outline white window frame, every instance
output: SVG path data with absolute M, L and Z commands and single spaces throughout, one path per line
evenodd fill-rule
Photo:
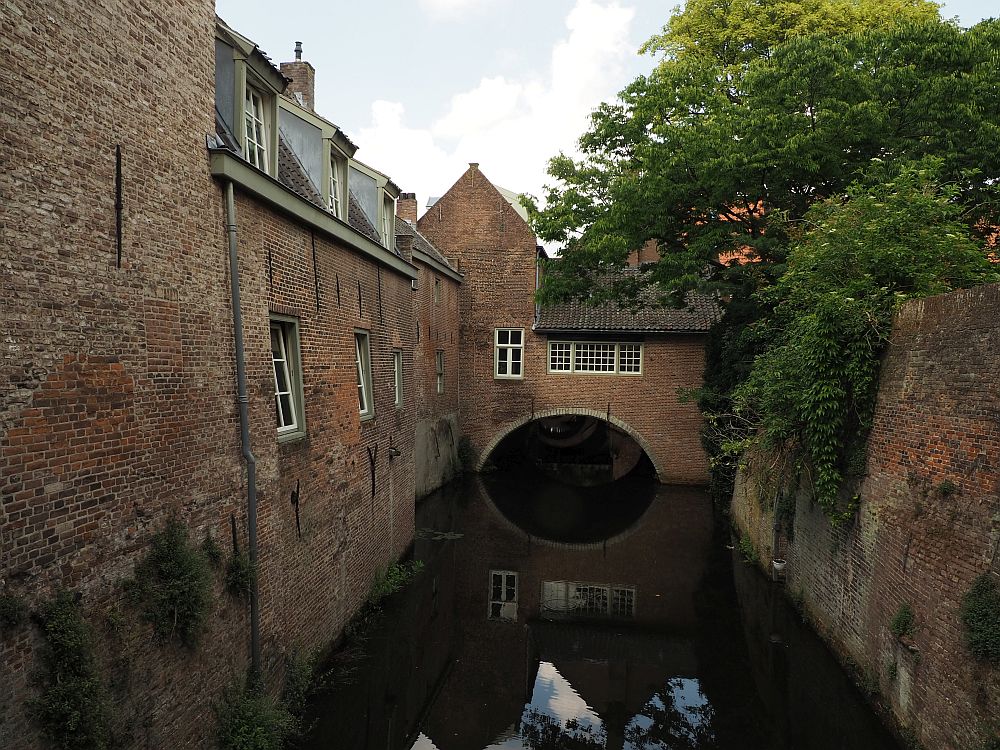
M 517 572 L 509 570 L 490 570 L 488 584 L 488 601 L 487 618 L 493 620 L 516 621 L 517 617 L 519 580 Z M 496 578 L 500 578 L 500 587 L 499 596 L 495 596 L 494 587 Z M 513 586 L 513 591 L 511 596 L 510 586 L 511 582 Z
M 268 172 L 268 155 L 269 134 L 268 117 L 266 105 L 266 95 L 247 82 L 244 98 L 244 117 L 245 121 L 244 158 L 251 164 L 266 173 Z
M 373 399 L 370 342 L 370 332 L 362 329 L 355 329 L 354 334 L 356 370 L 356 376 L 359 404 L 359 415 L 362 420 L 371 419 L 375 414 L 375 407 Z
M 439 395 L 444 394 L 445 381 L 444 380 L 444 349 L 439 349 L 435 351 L 436 383 L 436 391 Z
M 523 328 L 496 328 L 494 336 L 494 379 L 524 379 L 524 360 L 525 338 Z M 514 334 L 517 334 L 519 344 L 512 343 Z M 501 342 L 502 334 L 506 334 L 507 340 L 505 344 Z M 507 373 L 501 373 L 502 364 Z M 517 368 L 517 373 L 513 373 L 515 364 Z
M 547 370 L 548 374 L 564 375 L 568 374 L 637 376 L 643 375 L 644 344 L 639 342 L 575 341 L 551 340 L 547 344 Z M 583 369 L 578 366 L 578 348 L 582 346 L 613 346 L 613 369 Z M 634 355 L 627 358 L 628 362 L 623 370 L 622 347 L 627 347 L 630 354 L 635 351 Z M 564 360 L 568 353 L 568 363 Z
M 403 361 L 401 348 L 392 350 L 393 363 L 394 383 L 394 405 L 398 408 L 402 407 L 403 403 Z
M 305 426 L 302 379 L 299 339 L 297 321 L 293 318 L 271 315 L 269 319 L 269 336 L 271 343 L 272 373 L 274 385 L 274 396 L 277 436 L 282 440 L 296 438 L 305 434 Z M 277 353 L 273 344 L 275 335 L 279 344 Z M 281 387 L 282 379 L 285 387 Z
M 393 249 L 393 244 L 395 235 L 394 231 L 393 220 L 395 213 L 395 200 L 387 192 L 383 191 L 382 196 L 381 219 L 381 232 L 382 244 L 389 249 Z
M 329 192 L 328 203 L 328 208 L 336 218 L 344 219 L 342 208 L 341 185 L 341 180 L 340 175 L 341 165 L 339 161 L 336 157 L 331 157 L 330 164 L 330 175 L 328 188 Z

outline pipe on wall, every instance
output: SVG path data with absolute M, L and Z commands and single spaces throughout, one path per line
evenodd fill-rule
M 225 187 L 226 217 L 226 229 L 228 240 L 231 298 L 234 326 L 234 336 L 242 455 L 246 463 L 247 471 L 248 552 L 252 570 L 256 573 L 252 576 L 250 593 L 251 647 L 251 680 L 255 681 L 261 677 L 261 660 L 258 576 L 257 523 L 256 460 L 252 452 L 250 443 L 248 406 L 242 312 L 240 294 L 236 215 L 233 183 L 227 180 Z

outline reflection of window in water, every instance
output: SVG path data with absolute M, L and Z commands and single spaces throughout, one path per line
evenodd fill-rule
M 517 573 L 512 571 L 490 571 L 490 599 L 488 617 L 492 619 L 517 620 Z
M 578 582 L 560 581 L 546 581 L 542 583 L 541 606 L 543 615 L 599 616 L 603 617 L 634 618 L 636 593 L 635 587 Z

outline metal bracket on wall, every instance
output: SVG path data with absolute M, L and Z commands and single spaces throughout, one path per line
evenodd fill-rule
M 374 499 L 376 492 L 376 466 L 378 450 L 378 445 L 367 447 L 370 466 L 371 484 L 371 497 Z
M 300 519 L 300 480 L 297 479 L 296 486 L 291 495 L 291 504 L 293 505 L 295 512 L 295 519 L 297 535 L 298 540 L 302 538 Z

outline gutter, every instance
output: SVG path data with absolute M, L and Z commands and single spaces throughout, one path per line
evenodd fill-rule
M 249 165 L 238 156 L 223 148 L 210 148 L 210 174 L 228 184 L 235 184 L 245 191 L 287 216 L 344 246 L 359 252 L 380 265 L 413 280 L 417 278 L 417 268 L 381 245 L 360 234 L 347 224 L 302 198 L 274 178 Z
M 247 493 L 248 549 L 252 574 L 250 595 L 251 645 L 251 681 L 257 680 L 261 674 L 261 660 L 258 571 L 256 460 L 251 450 L 249 430 L 249 424 L 242 314 L 240 295 L 236 216 L 233 183 L 228 179 L 225 183 L 226 227 L 228 241 L 231 299 L 233 313 L 236 366 L 242 454 L 247 466 Z

